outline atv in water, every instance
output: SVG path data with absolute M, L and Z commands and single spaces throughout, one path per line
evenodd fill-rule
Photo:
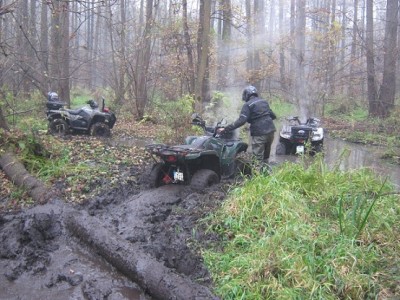
M 307 152 L 311 154 L 323 151 L 324 131 L 318 118 L 308 118 L 306 122 L 302 123 L 298 117 L 288 117 L 282 127 L 279 138 L 279 142 L 276 148 L 276 155 L 303 154 Z M 310 150 L 306 148 L 310 146 Z
M 102 106 L 100 110 L 98 105 L 94 100 L 90 100 L 86 103 L 89 105 L 76 109 L 64 109 L 65 103 L 49 98 L 49 100 L 46 105 L 47 107 L 47 118 L 49 122 L 48 127 L 49 133 L 63 135 L 71 131 L 90 133 L 93 136 L 110 136 L 111 131 L 116 121 L 116 115 L 105 106 L 105 100 L 102 98 Z
M 235 139 L 233 131 L 222 135 L 218 135 L 218 128 L 224 128 L 223 121 L 218 122 L 215 127 L 208 127 L 198 114 L 192 116 L 192 124 L 202 127 L 205 135 L 201 136 L 190 136 L 185 139 L 185 145 L 170 146 L 165 144 L 155 144 L 147 145 L 146 149 L 156 161 L 150 173 L 150 187 L 157 187 L 173 183 L 191 185 L 194 189 L 199 190 L 203 189 L 217 183 L 223 178 L 232 177 L 237 174 L 244 173 L 247 175 L 250 173 L 248 164 L 239 155 L 247 150 L 248 145 L 239 139 Z

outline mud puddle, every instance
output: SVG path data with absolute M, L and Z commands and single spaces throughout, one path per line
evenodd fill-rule
M 192 192 L 189 187 L 175 186 L 167 186 L 149 191 L 143 178 L 143 190 L 138 190 L 134 187 L 124 187 L 114 191 L 109 191 L 82 205 L 73 207 L 65 204 L 60 200 L 55 199 L 49 204 L 38 206 L 17 214 L 0 215 L 0 281 L 1 299 L 172 299 L 216 299 L 210 292 L 211 279 L 195 246 L 188 247 L 207 239 L 195 226 L 196 221 L 217 205 L 225 196 L 222 183 L 200 194 Z M 79 215 L 79 223 L 68 226 L 66 220 L 71 215 Z M 90 235 L 81 234 L 86 230 Z

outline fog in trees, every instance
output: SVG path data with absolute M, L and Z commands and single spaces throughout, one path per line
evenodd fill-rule
M 174 101 L 186 95 L 194 95 L 196 110 L 203 110 L 215 97 L 216 92 L 224 92 L 234 115 L 240 103 L 242 89 L 249 84 L 256 85 L 263 97 L 271 100 L 280 98 L 297 105 L 301 118 L 313 115 L 324 116 L 327 104 L 336 103 L 344 110 L 354 105 L 365 105 L 374 116 L 387 117 L 396 107 L 398 72 L 398 1 L 340 0 L 248 0 L 244 1 L 234 0 L 91 0 L 77 1 L 1 0 L 0 5 L 0 48 L 1 52 L 0 71 L 1 96 L 0 109 L 8 106 L 6 94 L 10 94 L 19 99 L 29 99 L 35 92 L 45 96 L 49 90 L 56 90 L 65 101 L 70 102 L 70 91 L 82 89 L 97 95 L 107 92 L 118 108 L 127 107 L 135 118 L 142 119 L 153 100 Z

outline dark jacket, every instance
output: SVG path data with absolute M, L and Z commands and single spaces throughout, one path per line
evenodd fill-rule
M 243 106 L 241 110 L 239 118 L 233 123 L 227 126 L 224 130 L 230 131 L 235 129 L 245 124 L 246 122 L 250 123 L 250 132 L 251 136 L 258 136 L 265 135 L 272 132 L 276 131 L 275 124 L 274 126 L 273 120 L 276 119 L 276 115 L 274 113 L 271 109 L 267 101 L 256 96 L 252 96 Z

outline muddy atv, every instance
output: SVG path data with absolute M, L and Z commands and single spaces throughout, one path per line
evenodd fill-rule
M 324 134 L 324 130 L 321 126 L 321 121 L 317 118 L 308 118 L 306 122 L 302 123 L 298 117 L 288 117 L 282 127 L 279 138 L 279 142 L 276 148 L 276 154 L 279 155 L 300 154 L 309 153 L 312 155 L 318 152 L 321 152 L 323 148 Z
M 82 132 L 87 133 L 93 136 L 102 136 L 107 137 L 111 135 L 111 131 L 116 121 L 116 115 L 105 106 L 105 101 L 103 98 L 101 110 L 98 104 L 93 100 L 89 100 L 86 106 L 76 109 L 64 109 L 65 103 L 57 101 L 48 101 L 46 105 L 47 107 L 48 130 L 50 134 L 64 135 L 70 132 Z
M 224 121 L 218 122 L 215 127 L 207 127 L 205 123 L 198 114 L 193 115 L 192 124 L 202 127 L 204 131 L 204 136 L 190 136 L 185 139 L 185 145 L 179 145 L 171 146 L 164 144 L 152 144 L 145 147 L 148 152 L 152 155 L 156 162 L 153 166 L 149 178 L 151 187 L 157 187 L 169 184 L 181 184 L 190 185 L 197 190 L 201 190 L 219 182 L 223 178 L 228 178 L 240 174 L 244 174 L 248 175 L 250 172 L 249 164 L 240 156 L 247 150 L 248 145 L 239 139 L 233 138 L 233 133 L 228 133 L 224 135 L 218 135 L 218 128 L 223 128 Z

